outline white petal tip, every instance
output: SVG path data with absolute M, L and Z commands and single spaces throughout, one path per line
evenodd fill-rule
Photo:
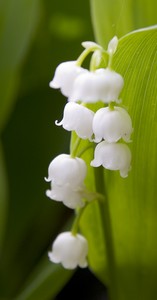
M 92 160 L 90 164 L 90 166 L 95 167 L 99 167 L 100 165 L 98 162 L 97 164 L 95 160 Z
M 98 137 L 94 139 L 93 138 L 93 142 L 98 143 L 102 141 L 102 138 L 98 138 Z
M 51 199 L 51 190 L 46 190 L 45 194 L 46 194 L 47 197 Z
M 44 177 L 44 179 L 46 182 L 50 182 L 52 180 L 48 177 L 49 178 Z
M 131 166 L 129 169 L 125 170 L 120 170 L 120 176 L 123 178 L 127 178 L 128 177 L 128 173 L 131 169 Z
M 86 268 L 88 266 L 88 262 L 86 260 L 84 263 L 80 263 L 79 266 L 82 268 Z
M 123 178 L 127 178 L 128 176 L 128 174 L 124 174 L 120 172 L 120 176 Z
M 55 125 L 60 126 L 64 123 L 61 121 L 59 122 L 57 119 L 55 122 Z
M 56 82 L 52 81 L 49 83 L 49 87 L 52 88 L 56 89 L 60 87 L 56 84 L 54 83 Z
M 54 256 L 53 252 L 48 252 L 48 256 L 49 260 L 53 263 L 60 263 L 60 260 Z

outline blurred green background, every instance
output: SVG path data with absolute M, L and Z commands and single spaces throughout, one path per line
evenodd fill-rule
M 0 128 L 1 132 L 0 157 L 0 299 L 53 299 L 58 292 L 73 273 L 59 269 L 60 283 L 55 289 L 52 280 L 45 285 L 39 297 L 38 293 L 31 297 L 32 290 L 27 283 L 29 276 L 31 284 L 40 275 L 43 282 L 46 268 L 52 268 L 48 271 L 53 280 L 53 266 L 48 261 L 46 253 L 55 236 L 60 232 L 70 219 L 73 212 L 62 205 L 49 200 L 44 194 L 49 185 L 44 182 L 44 176 L 47 176 L 47 168 L 52 158 L 60 153 L 69 152 L 69 146 L 70 134 L 54 124 L 56 119 L 60 120 L 66 100 L 59 92 L 49 88 L 49 82 L 52 78 L 56 67 L 60 62 L 68 60 L 75 60 L 82 50 L 81 42 L 85 40 L 94 40 L 93 35 L 90 14 L 89 2 L 82 0 L 77 1 L 67 0 L 47 0 L 43 1 L 35 0 L 0 0 L 0 7 Z M 30 276 L 38 264 L 40 269 Z M 29 293 L 23 294 L 25 283 Z M 40 265 L 40 261 L 44 254 L 44 259 Z
M 70 133 L 55 125 L 55 120 L 61 120 L 62 114 L 66 100 L 58 90 L 49 89 L 49 83 L 58 64 L 64 61 L 75 60 L 82 50 L 81 42 L 87 40 L 94 40 L 93 27 L 97 41 L 105 46 L 115 33 L 120 37 L 132 30 L 150 25 L 156 24 L 156 0 L 137 0 L 115 0 L 111 1 L 103 0 L 81 0 L 77 1 L 69 0 L 0 0 L 0 131 L 1 135 L 0 150 L 0 300 L 58 300 L 68 298 L 98 300 L 105 299 L 105 289 L 88 270 L 77 270 L 72 278 L 73 272 L 65 270 L 60 266 L 51 264 L 48 260 L 47 253 L 53 240 L 58 233 L 70 227 L 70 223 L 73 217 L 73 211 L 56 202 L 50 201 L 45 195 L 45 190 L 50 186 L 43 180 L 47 173 L 47 169 L 50 162 L 57 154 L 69 152 Z M 115 215 L 119 217 L 115 205 Z M 138 85 L 136 89 L 138 95 Z M 123 210 L 120 203 L 121 212 Z M 93 22 L 92 27 L 91 14 Z

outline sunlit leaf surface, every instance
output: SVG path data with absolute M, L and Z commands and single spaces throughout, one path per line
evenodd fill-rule
M 97 41 L 104 46 L 107 45 L 108 41 L 116 34 L 119 38 L 131 31 L 137 29 L 144 27 L 151 26 L 157 23 L 157 14 L 156 16 L 157 5 L 156 0 L 136 0 L 138 1 L 130 0 L 110 0 L 112 1 L 104 0 L 90 0 L 91 6 L 91 14 L 93 22 L 93 27 Z
M 134 130 L 130 146 L 132 153 L 132 168 L 127 179 L 120 178 L 119 172 L 104 171 L 105 183 L 106 190 L 105 195 L 109 204 L 109 209 L 111 220 L 111 228 L 109 228 L 114 248 L 114 262 L 110 276 L 115 275 L 119 288 L 117 299 L 126 299 L 154 299 L 157 292 L 156 284 L 157 268 L 157 197 L 156 172 L 157 166 L 157 88 L 156 82 L 157 78 L 157 27 L 151 27 L 127 35 L 120 39 L 118 50 L 114 57 L 113 68 L 118 72 L 124 76 L 125 84 L 121 96 L 124 106 L 132 117 Z M 109 245 L 105 243 L 105 235 L 100 228 L 103 216 L 99 204 L 93 203 L 89 207 L 84 214 L 82 221 L 82 229 L 84 233 L 88 238 L 90 247 L 89 258 L 90 265 L 97 275 L 103 282 L 107 283 L 109 279 L 106 275 L 105 250 Z M 90 170 L 89 183 L 93 189 L 93 182 L 91 179 L 91 173 L 94 170 Z M 105 217 L 105 203 L 104 205 L 104 219 Z M 92 159 L 92 155 L 89 156 L 88 160 Z M 99 176 L 101 181 L 101 172 Z

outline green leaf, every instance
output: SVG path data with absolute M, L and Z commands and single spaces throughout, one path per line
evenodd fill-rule
M 130 146 L 132 151 L 132 169 L 129 176 L 125 181 L 115 174 L 108 174 L 106 178 L 108 184 L 107 189 L 110 206 L 115 247 L 116 258 L 117 262 L 115 271 L 121 287 L 121 291 L 122 297 L 125 297 L 125 293 L 132 295 L 136 294 L 136 299 L 154 299 L 157 292 L 156 282 L 157 270 L 157 253 L 155 249 L 157 248 L 157 221 L 156 217 L 157 207 L 157 191 L 156 178 L 157 158 L 156 154 L 157 144 L 157 124 L 156 120 L 157 108 L 157 88 L 156 84 L 157 76 L 157 27 L 151 27 L 128 35 L 121 40 L 119 46 L 119 50 L 115 56 L 114 65 L 116 70 L 124 76 L 125 86 L 122 95 L 124 105 L 128 110 L 133 120 L 134 133 L 132 137 L 133 141 Z M 130 287 L 129 280 L 133 283 L 133 288 Z
M 22 61 L 23 60 L 33 35 L 38 20 L 39 14 L 39 0 L 32 1 L 28 0 L 3 0 L 0 4 L 0 20 L 1 18 L 0 27 L 0 80 L 1 84 L 0 93 L 0 129 L 5 125 L 10 114 L 13 108 L 15 100 L 15 95 L 17 91 L 17 87 L 19 82 L 19 73 Z
M 116 34 L 119 38 L 131 31 L 137 29 L 153 25 L 157 23 L 157 15 L 156 17 L 157 4 L 155 0 L 136 0 L 138 1 L 130 0 L 110 0 L 112 1 L 104 0 L 90 0 L 91 6 L 91 14 L 94 28 L 95 36 L 98 42 L 103 46 L 107 46 L 108 41 Z
M 30 277 L 26 285 L 20 294 L 16 296 L 16 300 L 32 300 L 36 299 L 41 300 L 47 300 L 54 299 L 54 298 L 57 294 L 63 287 L 70 278 L 72 276 L 73 272 L 68 270 L 63 269 L 60 265 L 51 264 L 47 257 L 43 259 L 42 259 L 40 263 L 36 266 L 36 269 Z
M 121 96 L 123 105 L 128 111 L 133 121 L 134 131 L 132 137 L 132 143 L 129 144 L 132 152 L 132 169 L 129 173 L 128 178 L 122 179 L 118 172 L 104 170 L 105 183 L 106 189 L 105 194 L 106 200 L 103 204 L 99 202 L 93 202 L 86 209 L 82 218 L 81 227 L 83 234 L 89 239 L 89 265 L 99 279 L 106 284 L 109 284 L 113 294 L 111 298 L 120 300 L 127 299 L 155 299 L 157 291 L 156 281 L 157 273 L 157 220 L 156 216 L 157 212 L 157 186 L 156 181 L 157 159 L 157 64 L 157 26 L 147 28 L 132 32 L 120 39 L 118 49 L 113 60 L 113 68 L 124 77 L 125 84 Z M 87 177 L 87 185 L 93 190 L 94 186 L 103 189 L 103 179 L 102 168 L 98 169 L 94 176 L 94 170 L 90 167 L 89 180 Z M 84 157 L 88 164 L 93 158 L 93 153 L 89 152 Z M 85 146 L 85 142 L 83 142 L 80 148 Z M 93 181 L 96 174 L 97 181 Z M 107 262 L 109 268 L 107 274 Z

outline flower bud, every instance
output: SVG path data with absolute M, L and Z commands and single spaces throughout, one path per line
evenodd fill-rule
M 88 267 L 87 266 L 87 261 L 86 257 L 88 252 L 88 245 L 87 241 L 82 235 L 78 234 L 74 235 L 73 236 L 71 232 L 66 232 L 59 234 L 55 240 L 52 246 L 52 251 L 48 253 L 49 258 L 51 262 L 57 263 L 61 263 L 65 269 L 74 269 L 78 266 L 82 268 Z
M 67 96 L 68 98 L 71 94 L 72 88 L 73 88 L 73 84 L 78 75 L 87 71 L 83 68 L 76 65 L 77 61 L 67 61 L 67 62 L 60 63 L 56 69 L 55 74 L 53 80 L 49 83 L 50 87 L 56 89 L 60 88 L 63 95 Z
M 118 44 L 118 40 L 117 36 L 114 36 L 110 41 L 108 45 L 108 47 L 107 52 L 111 55 L 112 55 L 116 52 Z
M 94 103 L 98 101 L 101 101 L 105 103 L 115 102 L 119 103 L 118 97 L 123 87 L 124 83 L 123 79 L 121 75 L 109 69 L 96 69 L 98 70 L 92 72 L 88 71 L 79 75 L 75 80 L 73 86 L 72 92 L 68 100 L 71 101 L 76 102 L 80 100 L 81 101 L 87 103 Z
M 112 111 L 109 107 L 105 107 L 98 110 L 95 114 L 93 120 L 93 131 L 95 135 L 95 142 L 99 142 L 103 139 L 110 143 L 113 142 L 117 142 L 120 138 L 121 140 L 122 137 L 125 142 L 129 142 L 130 140 L 130 136 L 132 132 L 132 122 L 130 117 L 126 110 L 120 107 L 115 107 Z
M 91 161 L 91 166 L 95 167 L 99 167 L 101 165 L 105 168 L 111 170 L 118 170 L 120 171 L 120 175 L 124 178 L 128 176 L 128 172 L 130 169 L 131 156 L 131 152 L 129 148 L 126 144 L 118 143 L 108 143 L 105 141 L 103 141 L 96 146 L 94 155 L 94 159 L 95 160 Z
M 48 171 L 48 177 L 45 181 L 52 181 L 53 184 L 60 185 L 70 184 L 73 188 L 77 188 L 77 187 L 81 186 L 85 178 L 87 170 L 87 167 L 85 163 L 81 158 L 76 158 L 78 157 L 72 158 L 70 155 L 66 154 L 61 154 L 59 155 L 53 159 L 49 166 Z
M 58 121 L 56 121 L 56 125 L 60 126 L 61 124 L 63 127 L 63 128 L 69 131 L 75 131 L 80 138 L 85 139 L 91 139 L 93 132 L 92 128 L 92 124 L 94 113 L 94 112 L 87 108 L 83 106 L 76 103 L 70 102 L 68 103 L 67 103 L 64 109 L 64 113 L 62 121 L 58 123 Z

